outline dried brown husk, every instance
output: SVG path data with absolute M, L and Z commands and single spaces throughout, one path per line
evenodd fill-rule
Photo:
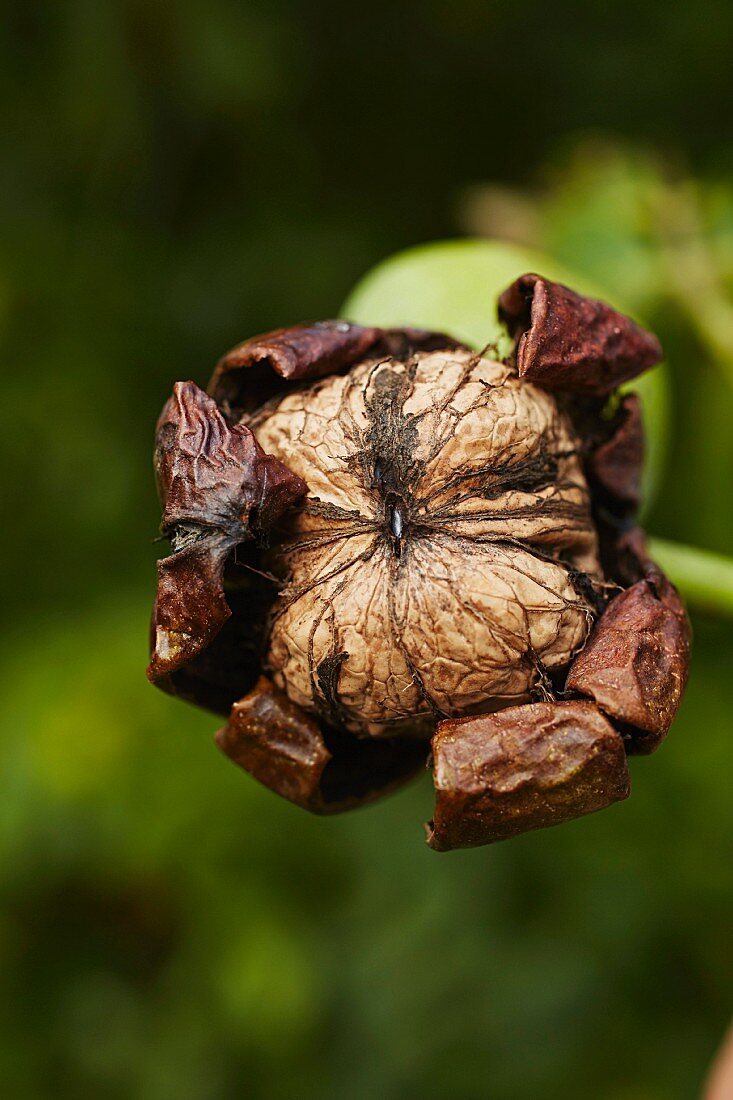
M 498 713 L 442 722 L 433 740 L 436 794 L 435 818 L 428 827 L 428 844 L 436 850 L 478 846 L 568 820 L 603 808 L 629 796 L 629 778 L 623 740 L 608 719 L 588 701 L 573 700 L 513 707 Z
M 515 281 L 499 298 L 499 314 L 516 340 L 515 357 L 520 377 L 553 390 L 593 396 L 607 396 L 623 382 L 635 377 L 662 360 L 662 349 L 656 337 L 605 303 L 579 294 L 564 285 L 547 280 L 536 274 L 526 274 Z

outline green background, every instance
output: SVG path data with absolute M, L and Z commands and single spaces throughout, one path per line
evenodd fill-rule
M 647 524 L 655 534 L 728 554 L 733 543 L 733 214 L 730 50 L 733 9 L 727 1 L 539 4 L 461 0 L 371 4 L 364 10 L 302 0 L 163 2 L 152 0 L 5 3 L 0 42 L 0 332 L 3 350 L 3 485 L 0 796 L 0 1079 L 13 1099 L 229 1100 L 240 1097 L 681 1100 L 694 1096 L 733 1007 L 731 621 L 695 613 L 695 668 L 679 720 L 657 756 L 632 762 L 633 797 L 605 813 L 491 848 L 438 856 L 424 848 L 420 823 L 432 812 L 428 777 L 380 805 L 333 820 L 312 819 L 259 787 L 217 753 L 210 739 L 218 720 L 157 693 L 143 678 L 159 515 L 149 466 L 153 423 L 174 379 L 206 380 L 217 355 L 240 339 L 273 326 L 332 315 L 365 270 L 397 249 L 453 234 L 500 235 L 541 250 L 647 318 L 666 346 L 673 396 L 668 463 Z

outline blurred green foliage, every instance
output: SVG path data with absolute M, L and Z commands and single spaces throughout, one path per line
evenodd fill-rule
M 733 149 L 719 122 L 731 105 L 730 40 L 733 10 L 727 1 L 544 5 L 470 0 L 379 1 L 357 16 L 329 0 L 12 2 L 4 5 L 1 53 L 0 331 L 4 364 L 4 499 L 0 842 L 0 1081 L 13 1099 L 229 1100 L 235 1097 L 598 1098 L 602 1100 L 687 1100 L 695 1091 L 732 1007 L 733 945 L 731 630 L 723 621 L 696 616 L 695 670 L 679 722 L 659 755 L 634 762 L 632 800 L 594 817 L 488 849 L 438 857 L 423 847 L 420 826 L 432 809 L 428 779 L 374 808 L 329 821 L 310 818 L 261 789 L 218 754 L 210 741 L 216 720 L 155 692 L 143 679 L 158 516 L 149 462 L 152 425 L 173 379 L 205 380 L 217 355 L 246 334 L 332 312 L 364 271 L 393 250 L 463 230 L 532 244 L 646 316 L 666 344 L 674 399 L 669 463 L 648 525 L 659 535 L 729 554 L 733 541 L 731 331 L 733 191 L 727 176 Z

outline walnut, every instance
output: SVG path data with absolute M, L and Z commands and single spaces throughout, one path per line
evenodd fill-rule
M 357 734 L 377 736 L 424 732 L 437 719 L 495 709 L 543 694 L 554 672 L 565 669 L 586 638 L 594 616 L 588 590 L 603 581 L 578 437 L 552 394 L 519 381 L 515 369 L 464 349 L 418 353 L 405 361 L 389 357 L 363 360 L 346 375 L 323 380 L 286 395 L 248 422 L 259 444 L 308 484 L 308 495 L 267 564 L 286 583 L 275 606 L 265 663 L 275 683 L 298 705 Z
M 156 468 L 170 555 L 159 562 L 149 676 L 159 687 L 229 716 L 216 741 L 229 757 L 282 796 L 316 813 L 333 813 L 381 796 L 431 761 L 436 792 L 435 817 L 427 826 L 428 843 L 437 850 L 487 843 L 599 809 L 629 794 L 627 754 L 653 752 L 665 737 L 684 692 L 689 658 L 689 625 L 676 591 L 647 556 L 643 533 L 636 525 L 643 447 L 641 409 L 635 395 L 614 396 L 617 385 L 657 362 L 662 353 L 656 338 L 607 306 L 534 275 L 525 275 L 500 296 L 499 312 L 516 344 L 504 363 L 437 333 L 369 328 L 338 321 L 282 329 L 242 344 L 219 361 L 206 394 L 192 382 L 178 383 L 157 424 Z

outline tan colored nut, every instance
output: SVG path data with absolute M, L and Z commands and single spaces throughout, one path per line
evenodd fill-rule
M 519 379 L 513 368 L 456 348 L 416 354 L 406 361 L 388 358 L 363 362 L 344 375 L 309 384 L 274 401 L 247 421 L 260 445 L 309 485 L 304 507 L 292 513 L 282 542 L 279 531 L 267 564 L 286 584 L 274 608 L 266 664 L 275 683 L 299 706 L 359 735 L 428 734 L 437 719 L 524 702 L 553 671 L 565 669 L 585 641 L 594 618 L 588 592 L 601 576 L 587 486 L 572 425 L 553 395 Z

